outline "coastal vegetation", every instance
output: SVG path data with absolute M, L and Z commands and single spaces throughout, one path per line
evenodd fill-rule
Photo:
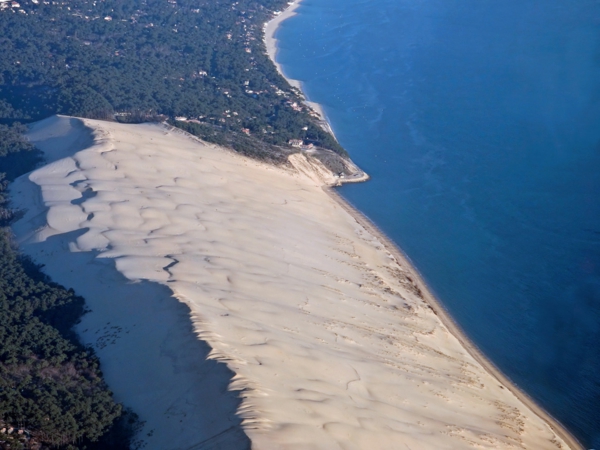
M 234 2 L 200 0 L 24 0 L 0 10 L 0 42 L 3 52 L 0 62 L 0 119 L 3 123 L 35 121 L 56 113 L 82 117 L 135 122 L 164 118 L 181 119 L 172 123 L 208 141 L 221 143 L 226 135 L 230 146 L 246 154 L 263 158 L 270 154 L 275 161 L 291 139 L 300 139 L 346 154 L 333 136 L 321 128 L 316 113 L 304 104 L 301 92 L 291 86 L 277 71 L 266 53 L 262 28 L 275 11 L 287 7 L 285 0 L 241 0 Z
M 0 125 L 0 241 L 0 448 L 35 448 L 40 445 L 50 445 L 54 448 L 109 448 L 105 446 L 94 447 L 94 441 L 113 442 L 117 439 L 121 443 L 110 448 L 127 448 L 135 418 L 132 413 L 122 417 L 122 407 L 113 400 L 112 394 L 103 380 L 98 360 L 92 349 L 81 344 L 72 329 L 85 311 L 84 300 L 73 292 L 52 282 L 27 258 L 19 254 L 11 241 L 10 231 L 6 227 L 17 213 L 8 207 L 5 191 L 8 182 L 31 169 L 40 159 L 40 152 L 22 136 L 23 126 L 16 124 L 11 127 Z

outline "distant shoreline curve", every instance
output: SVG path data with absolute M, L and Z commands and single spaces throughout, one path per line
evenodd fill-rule
M 285 78 L 290 85 L 301 93 L 305 95 L 302 88 L 302 81 L 293 79 L 285 75 L 281 66 L 276 60 L 278 49 L 277 41 L 275 35 L 281 24 L 286 20 L 297 14 L 296 11 L 301 4 L 302 0 L 296 0 L 289 3 L 289 7 L 265 24 L 264 30 L 264 43 L 269 57 L 282 77 Z M 320 124 L 323 128 L 335 137 L 335 135 L 321 104 L 307 100 L 303 102 L 321 116 Z

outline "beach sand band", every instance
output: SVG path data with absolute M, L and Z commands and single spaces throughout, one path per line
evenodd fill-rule
M 514 395 L 543 420 L 547 423 L 560 438 L 567 443 L 570 449 L 584 449 L 580 442 L 556 419 L 534 401 L 527 393 L 522 390 L 495 365 L 468 337 L 461 327 L 437 298 L 425 282 L 422 276 L 402 250 L 382 231 L 368 218 L 342 197 L 331 187 L 322 188 L 354 217 L 357 222 L 380 240 L 386 248 L 402 265 L 410 267 L 411 277 L 422 294 L 422 298 L 431 306 L 432 310 L 447 328 L 459 341 L 470 355 L 476 360 L 503 386 L 510 390 Z

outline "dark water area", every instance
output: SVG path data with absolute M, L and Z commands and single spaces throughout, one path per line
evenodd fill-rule
M 429 0 L 304 0 L 296 16 L 283 23 L 277 34 L 280 41 L 278 59 L 287 75 L 302 81 L 309 98 L 322 104 L 341 144 L 373 179 L 367 183 L 343 186 L 340 193 L 372 219 L 406 252 L 448 310 L 491 360 L 589 447 L 600 447 L 600 0 Z

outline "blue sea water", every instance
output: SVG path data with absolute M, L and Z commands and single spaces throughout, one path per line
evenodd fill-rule
M 341 194 L 372 219 L 407 253 L 439 298 L 476 344 L 513 380 L 573 432 L 586 446 L 600 448 L 600 0 L 304 0 L 296 16 L 283 23 L 277 34 L 280 46 L 278 58 L 288 76 L 302 81 L 309 98 L 322 104 L 339 140 L 356 162 L 373 177 L 368 183 L 341 187 Z

